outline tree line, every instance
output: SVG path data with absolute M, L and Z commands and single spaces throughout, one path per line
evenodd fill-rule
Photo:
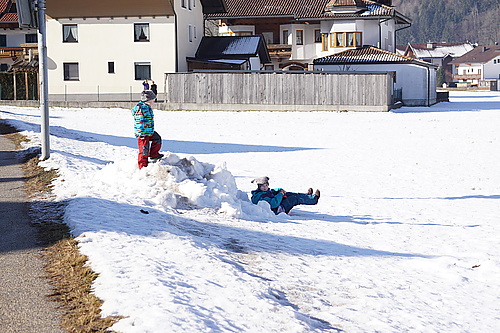
M 393 3 L 397 10 L 412 20 L 412 25 L 410 28 L 401 30 L 398 34 L 398 45 L 405 44 L 409 42 L 415 43 L 438 42 L 466 42 L 477 43 L 480 45 L 491 45 L 500 41 L 500 0 L 394 0 Z

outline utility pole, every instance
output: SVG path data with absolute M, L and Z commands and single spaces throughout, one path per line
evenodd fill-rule
M 22 28 L 37 28 L 38 30 L 39 67 L 40 87 L 40 93 L 41 127 L 41 136 L 42 145 L 41 160 L 47 160 L 50 156 L 50 147 L 49 140 L 50 136 L 49 121 L 48 88 L 47 46 L 46 43 L 46 22 L 45 18 L 46 14 L 45 0 L 17 0 L 17 9 L 19 26 Z
M 45 0 L 38 0 L 38 37 L 39 59 L 40 90 L 41 94 L 40 99 L 40 107 L 42 115 L 41 120 L 42 149 L 41 154 L 41 160 L 47 160 L 50 156 L 50 138 L 49 115 L 48 90 L 48 79 L 47 56 L 46 33 L 46 19 L 45 21 L 46 13 Z

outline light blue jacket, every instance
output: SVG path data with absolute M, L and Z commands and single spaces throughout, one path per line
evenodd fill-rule
M 263 200 L 269 203 L 271 207 L 272 211 L 273 210 L 277 209 L 280 205 L 283 199 L 283 194 L 279 191 L 283 190 L 281 188 L 277 188 L 275 189 L 271 189 L 267 191 L 262 191 L 258 189 L 253 191 L 251 191 L 252 195 L 251 199 L 252 203 L 256 204 L 260 201 Z
M 153 109 L 147 103 L 140 101 L 132 110 L 132 114 L 134 117 L 135 124 L 134 125 L 134 132 L 136 137 L 152 136 L 154 132 L 154 118 Z

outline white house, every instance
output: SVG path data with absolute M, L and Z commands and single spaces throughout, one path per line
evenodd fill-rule
M 437 99 L 436 86 L 436 74 L 437 66 L 426 62 L 404 56 L 394 53 L 369 46 L 350 50 L 314 60 L 314 69 L 322 71 L 335 72 L 395 72 L 394 89 L 400 91 L 401 101 L 408 106 L 429 106 L 435 104 Z
M 227 12 L 208 15 L 208 19 L 220 20 L 219 34 L 223 36 L 239 36 L 259 34 L 264 36 L 273 62 L 265 69 L 311 69 L 314 59 L 330 55 L 365 45 L 370 45 L 392 52 L 396 51 L 396 32 L 410 26 L 410 20 L 391 6 L 392 1 L 350 0 L 290 0 L 286 1 L 278 0 L 259 1 L 245 0 L 227 0 Z
M 75 100 L 118 100 L 123 101 L 136 100 L 138 95 L 143 88 L 142 83 L 145 79 L 155 81 L 160 94 L 164 89 L 164 74 L 187 70 L 186 57 L 194 56 L 203 33 L 203 14 L 224 9 L 224 4 L 219 0 L 151 0 L 146 3 L 129 0 L 109 0 L 105 1 L 89 0 L 84 1 L 68 0 L 47 0 L 47 40 L 49 77 L 48 82 L 50 99 L 54 101 Z
M 484 85 L 490 85 L 482 82 L 488 81 L 492 82 L 491 86 L 492 90 L 498 90 L 498 81 L 500 81 L 500 45 L 492 45 L 490 46 L 479 46 L 475 48 L 461 57 L 459 57 L 450 63 L 456 67 L 457 74 L 454 75 L 454 80 L 460 85 L 477 85 L 487 87 Z

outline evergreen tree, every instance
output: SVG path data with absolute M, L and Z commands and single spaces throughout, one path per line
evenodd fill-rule
M 446 83 L 445 72 L 443 68 L 443 66 L 440 66 L 437 71 L 436 76 L 436 86 L 438 87 L 442 87 L 443 83 Z

